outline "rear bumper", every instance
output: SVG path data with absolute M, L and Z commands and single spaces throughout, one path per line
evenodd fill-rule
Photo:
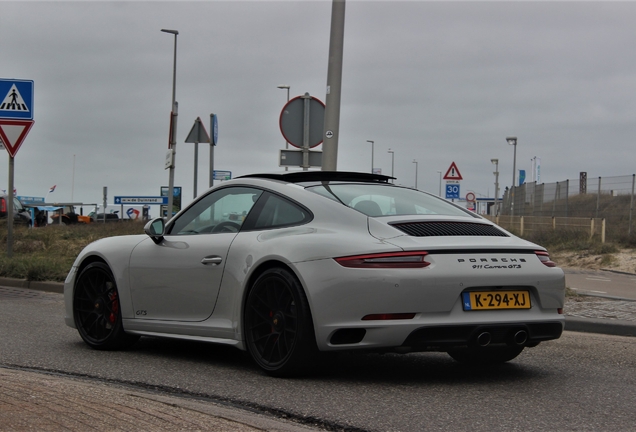
M 493 344 L 503 344 L 521 346 L 534 346 L 540 342 L 559 338 L 563 331 L 564 326 L 562 321 L 554 321 L 550 322 L 514 323 L 491 325 L 483 325 L 479 324 L 467 325 L 443 326 L 423 327 L 411 332 L 402 345 L 402 348 L 408 348 L 412 351 L 425 351 L 440 348 L 462 346 L 483 346 Z

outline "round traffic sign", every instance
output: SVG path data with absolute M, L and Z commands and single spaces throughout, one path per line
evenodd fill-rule
M 280 129 L 287 142 L 296 147 L 303 148 L 305 121 L 305 106 L 309 110 L 308 117 L 308 145 L 311 149 L 323 142 L 323 134 L 325 106 L 323 102 L 305 92 L 305 95 L 296 97 L 290 100 L 283 108 L 281 112 L 279 121 Z M 307 99 L 308 103 L 304 104 Z
M 468 192 L 466 195 L 466 200 L 470 202 L 476 201 L 475 200 L 475 194 L 472 192 Z

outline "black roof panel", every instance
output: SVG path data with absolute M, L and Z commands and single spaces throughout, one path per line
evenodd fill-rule
M 357 172 L 335 171 L 287 171 L 279 173 L 267 173 L 243 175 L 235 178 L 263 178 L 288 182 L 290 183 L 334 181 L 369 182 L 376 183 L 386 183 L 394 177 L 376 174 Z

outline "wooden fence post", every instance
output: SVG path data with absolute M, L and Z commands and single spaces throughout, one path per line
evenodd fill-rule
M 603 243 L 605 243 L 605 235 L 606 221 L 604 217 L 602 220 L 602 224 L 601 241 Z

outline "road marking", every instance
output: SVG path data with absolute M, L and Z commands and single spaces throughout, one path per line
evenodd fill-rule
M 586 277 L 586 280 L 598 281 L 605 282 L 611 282 L 611 279 L 601 278 L 594 278 Z

